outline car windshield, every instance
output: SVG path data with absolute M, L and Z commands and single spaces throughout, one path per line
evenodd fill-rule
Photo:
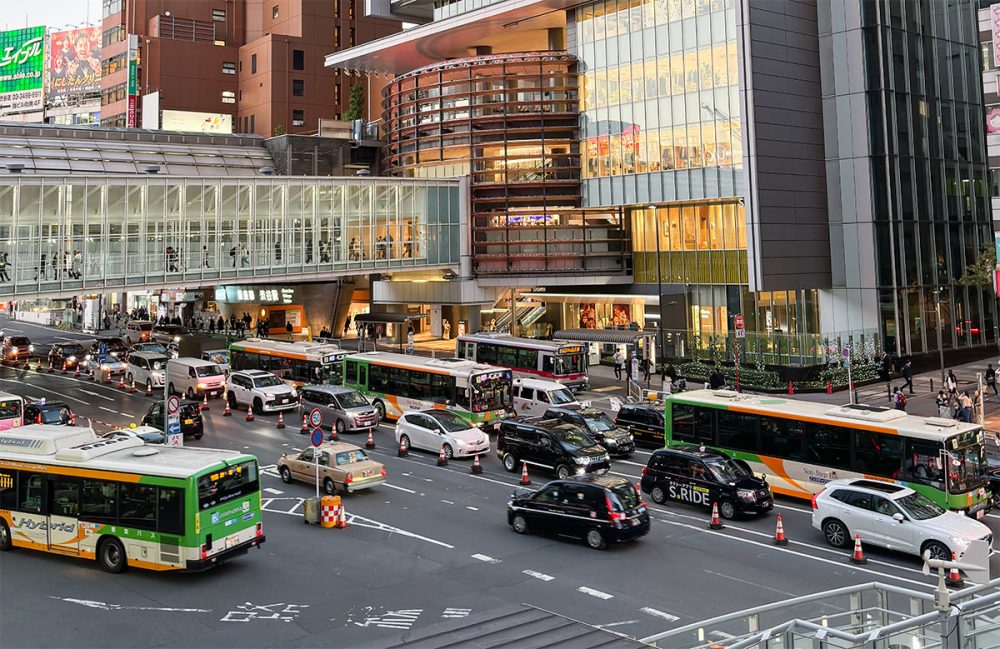
M 202 377 L 218 376 L 223 374 L 223 372 L 219 366 L 212 364 L 214 365 L 208 365 L 195 368 L 197 376 Z
M 160 357 L 156 358 L 150 358 L 149 363 L 150 367 L 154 370 L 163 370 L 168 359 L 165 357 Z
M 249 460 L 240 463 L 211 470 L 197 479 L 200 508 L 204 510 L 259 491 L 258 473 L 256 461 Z
M 588 448 L 595 446 L 596 444 L 590 437 L 575 427 L 570 426 L 555 428 L 556 436 L 560 443 L 568 450 L 574 450 Z
M 552 358 L 552 372 L 556 375 L 564 375 L 584 373 L 584 356 L 581 352 L 571 354 L 561 354 Z
M 62 347 L 62 354 L 66 356 L 83 355 L 84 351 L 82 347 L 78 345 L 67 345 Z
M 350 392 L 341 393 L 335 396 L 339 402 L 342 409 L 361 407 L 369 405 L 364 396 L 357 392 L 352 391 Z
M 188 402 L 183 402 L 179 410 L 180 414 L 185 417 L 194 417 L 200 414 L 200 404 L 196 403 Z
M 465 420 L 450 412 L 436 412 L 431 417 L 440 424 L 444 428 L 446 432 L 458 432 L 470 429 L 470 424 Z
M 16 336 L 9 338 L 11 346 L 26 346 L 30 344 L 30 342 L 28 338 L 21 336 Z
M 167 354 L 167 349 L 162 345 L 157 343 L 155 344 L 144 344 L 138 347 L 139 351 Z
M 933 502 L 921 494 L 914 492 L 893 501 L 898 505 L 912 518 L 916 520 L 925 520 L 942 515 L 945 511 Z
M 575 398 L 570 390 L 566 388 L 561 388 L 559 389 L 553 390 L 549 393 L 552 405 L 563 405 L 577 402 Z
M 270 374 L 268 375 L 253 378 L 254 386 L 259 388 L 266 387 L 271 387 L 283 385 L 283 382 L 275 376 Z
M 336 454 L 336 463 L 338 466 L 348 464 L 367 461 L 368 457 L 363 450 L 357 449 L 348 451 L 340 452 Z
M 723 483 L 732 483 L 738 481 L 743 475 L 742 470 L 736 465 L 726 458 L 705 458 L 704 462 L 716 480 Z
M 624 511 L 629 511 L 639 506 L 640 502 L 636 489 L 630 484 L 626 483 L 612 487 L 611 490 L 619 502 L 624 507 Z
M 138 330 L 145 332 L 152 331 L 153 327 L 151 323 L 143 323 L 138 326 Z
M 602 413 L 592 416 L 588 414 L 585 418 L 587 425 L 591 432 L 605 432 L 614 430 L 616 427 L 612 420 L 605 413 L 601 412 Z

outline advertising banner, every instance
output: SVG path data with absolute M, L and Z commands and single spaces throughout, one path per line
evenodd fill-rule
M 1000 66 L 1000 5 L 994 4 L 990 7 L 990 26 L 992 35 L 994 66 Z
M 138 81 L 139 53 L 138 36 L 133 34 L 128 34 L 128 53 L 127 57 L 128 63 L 127 104 L 126 123 L 126 127 L 134 129 L 137 125 Z
M 29 112 L 43 109 L 43 88 L 44 48 L 45 26 L 0 32 L 0 116 L 15 113 Z
M 162 110 L 161 130 L 185 132 L 195 132 L 229 134 L 233 133 L 232 126 L 232 116 L 227 114 L 204 113 L 200 112 L 168 110 Z
M 101 69 L 100 51 L 101 47 L 101 28 L 94 27 L 53 33 L 50 38 L 47 67 L 49 97 L 56 97 L 95 92 L 100 91 Z

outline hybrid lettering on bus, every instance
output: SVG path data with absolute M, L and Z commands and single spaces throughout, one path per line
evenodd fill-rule
M 510 368 L 515 375 L 531 378 L 543 378 L 561 383 L 575 391 L 585 388 L 588 384 L 586 348 L 582 344 L 524 338 L 488 333 L 476 333 L 457 337 L 456 353 L 458 357 L 486 364 Z
M 347 353 L 336 344 L 324 344 L 305 341 L 292 342 L 255 338 L 250 338 L 230 344 L 231 370 L 264 370 L 272 373 L 293 387 L 299 388 L 306 384 L 340 384 L 342 379 L 342 359 Z
M 0 550 L 26 548 L 63 555 L 94 559 L 107 571 L 116 573 L 132 567 L 161 571 L 199 571 L 260 546 L 265 541 L 261 517 L 261 497 L 257 458 L 251 455 L 221 450 L 147 445 L 134 435 L 112 435 L 98 439 L 91 429 L 43 425 L 32 425 L 0 433 Z
M 694 443 L 721 450 L 750 464 L 755 471 L 767 474 L 774 492 L 809 499 L 829 481 L 840 478 L 867 478 L 893 482 L 913 488 L 942 507 L 982 518 L 989 506 L 986 457 L 983 430 L 977 425 L 939 418 L 908 415 L 902 410 L 851 404 L 839 407 L 777 397 L 755 396 L 722 390 L 700 390 L 672 395 L 666 399 L 665 438 L 667 445 Z
M 348 355 L 344 360 L 344 385 L 354 388 L 366 396 L 378 411 L 381 419 L 387 417 L 395 419 L 410 410 L 437 408 L 448 410 L 473 423 L 486 427 L 497 427 L 500 420 L 512 413 L 512 375 L 509 369 L 479 364 L 472 361 L 453 358 L 438 359 L 382 352 L 370 352 Z

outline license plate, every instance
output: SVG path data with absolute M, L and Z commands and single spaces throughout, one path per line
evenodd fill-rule
M 238 544 L 238 538 L 234 536 L 230 537 L 226 537 L 225 546 L 227 549 L 234 547 Z
M 185 419 L 183 423 L 187 425 L 189 425 L 193 424 L 193 420 L 191 419 Z

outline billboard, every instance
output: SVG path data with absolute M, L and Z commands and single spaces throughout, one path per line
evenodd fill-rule
M 222 134 L 232 134 L 232 115 L 222 114 L 169 110 L 163 110 L 160 129 L 171 131 L 196 132 Z
M 43 82 L 45 26 L 34 27 L 0 32 L 0 115 L 41 110 L 43 106 Z
M 100 51 L 101 47 L 101 32 L 99 27 L 88 28 L 51 33 L 46 70 L 48 78 L 48 93 L 50 98 L 86 93 L 92 93 L 100 91 L 101 69 Z

